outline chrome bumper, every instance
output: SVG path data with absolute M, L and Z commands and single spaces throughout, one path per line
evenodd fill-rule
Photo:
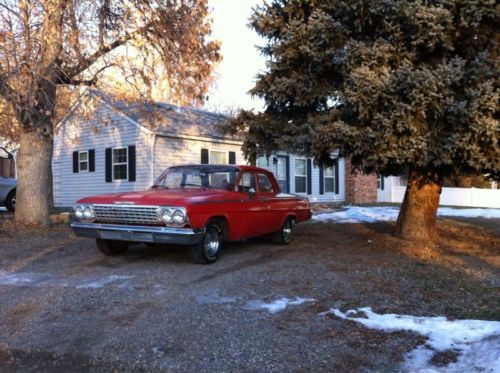
M 187 245 L 195 244 L 201 242 L 204 233 L 204 229 L 179 228 L 150 226 L 134 226 L 107 224 L 84 222 L 72 222 L 71 227 L 76 235 L 81 237 L 96 238 L 111 240 L 156 243 Z

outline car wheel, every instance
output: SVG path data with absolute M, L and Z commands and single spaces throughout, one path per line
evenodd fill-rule
M 108 240 L 100 239 L 96 239 L 97 249 L 103 254 L 107 256 L 114 256 L 124 254 L 128 249 L 129 245 L 127 242 L 121 241 Z
M 222 246 L 222 238 L 223 236 L 221 228 L 215 223 L 209 223 L 206 228 L 202 239 L 200 243 L 190 246 L 188 251 L 190 259 L 194 262 L 200 264 L 211 264 L 217 261 L 220 255 L 221 250 Z
M 273 236 L 273 242 L 276 244 L 285 245 L 289 244 L 292 239 L 293 233 L 293 228 L 294 220 L 291 218 L 287 218 L 284 222 L 282 226 L 280 231 L 275 233 Z
M 16 190 L 12 190 L 8 195 L 6 199 L 5 205 L 6 207 L 9 211 L 13 211 L 15 210 L 16 200 Z

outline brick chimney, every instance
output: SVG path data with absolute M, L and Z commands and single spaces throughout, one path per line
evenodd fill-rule
M 346 158 L 345 163 L 345 177 L 346 199 L 346 203 L 357 204 L 375 203 L 377 200 L 377 178 L 375 174 L 365 174 L 358 172 L 355 174 L 351 172 L 351 165 L 350 158 Z

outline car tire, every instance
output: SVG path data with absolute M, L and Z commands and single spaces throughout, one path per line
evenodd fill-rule
M 16 190 L 12 190 L 7 196 L 5 203 L 5 205 L 8 211 L 13 211 L 15 210 L 16 200 Z
M 191 261 L 198 264 L 211 264 L 217 261 L 221 252 L 223 240 L 223 233 L 219 225 L 213 222 L 207 225 L 201 241 L 200 243 L 189 246 L 188 253 Z
M 96 244 L 99 251 L 103 254 L 107 256 L 115 256 L 123 254 L 128 250 L 129 245 L 127 242 L 121 241 L 108 240 L 100 239 L 96 239 Z
M 293 229 L 294 219 L 292 218 L 286 218 L 282 226 L 280 231 L 273 234 L 273 242 L 276 244 L 283 245 L 287 245 L 291 242 L 293 235 Z

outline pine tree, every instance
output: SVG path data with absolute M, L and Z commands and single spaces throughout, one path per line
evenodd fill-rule
M 261 113 L 241 112 L 231 124 L 231 131 L 246 131 L 244 151 L 250 157 L 283 149 L 315 156 L 317 162 L 338 147 L 342 156 L 350 156 L 355 169 L 387 175 L 409 170 L 409 182 L 396 227 L 395 234 L 405 238 L 432 241 L 436 236 L 436 215 L 443 177 L 447 175 L 489 173 L 494 179 L 500 176 L 498 57 L 499 28 L 498 21 L 499 7 L 494 0 L 276 0 L 255 9 L 250 25 L 268 42 L 261 50 L 267 60 L 267 70 L 260 75 L 251 93 L 265 100 L 265 108 Z

